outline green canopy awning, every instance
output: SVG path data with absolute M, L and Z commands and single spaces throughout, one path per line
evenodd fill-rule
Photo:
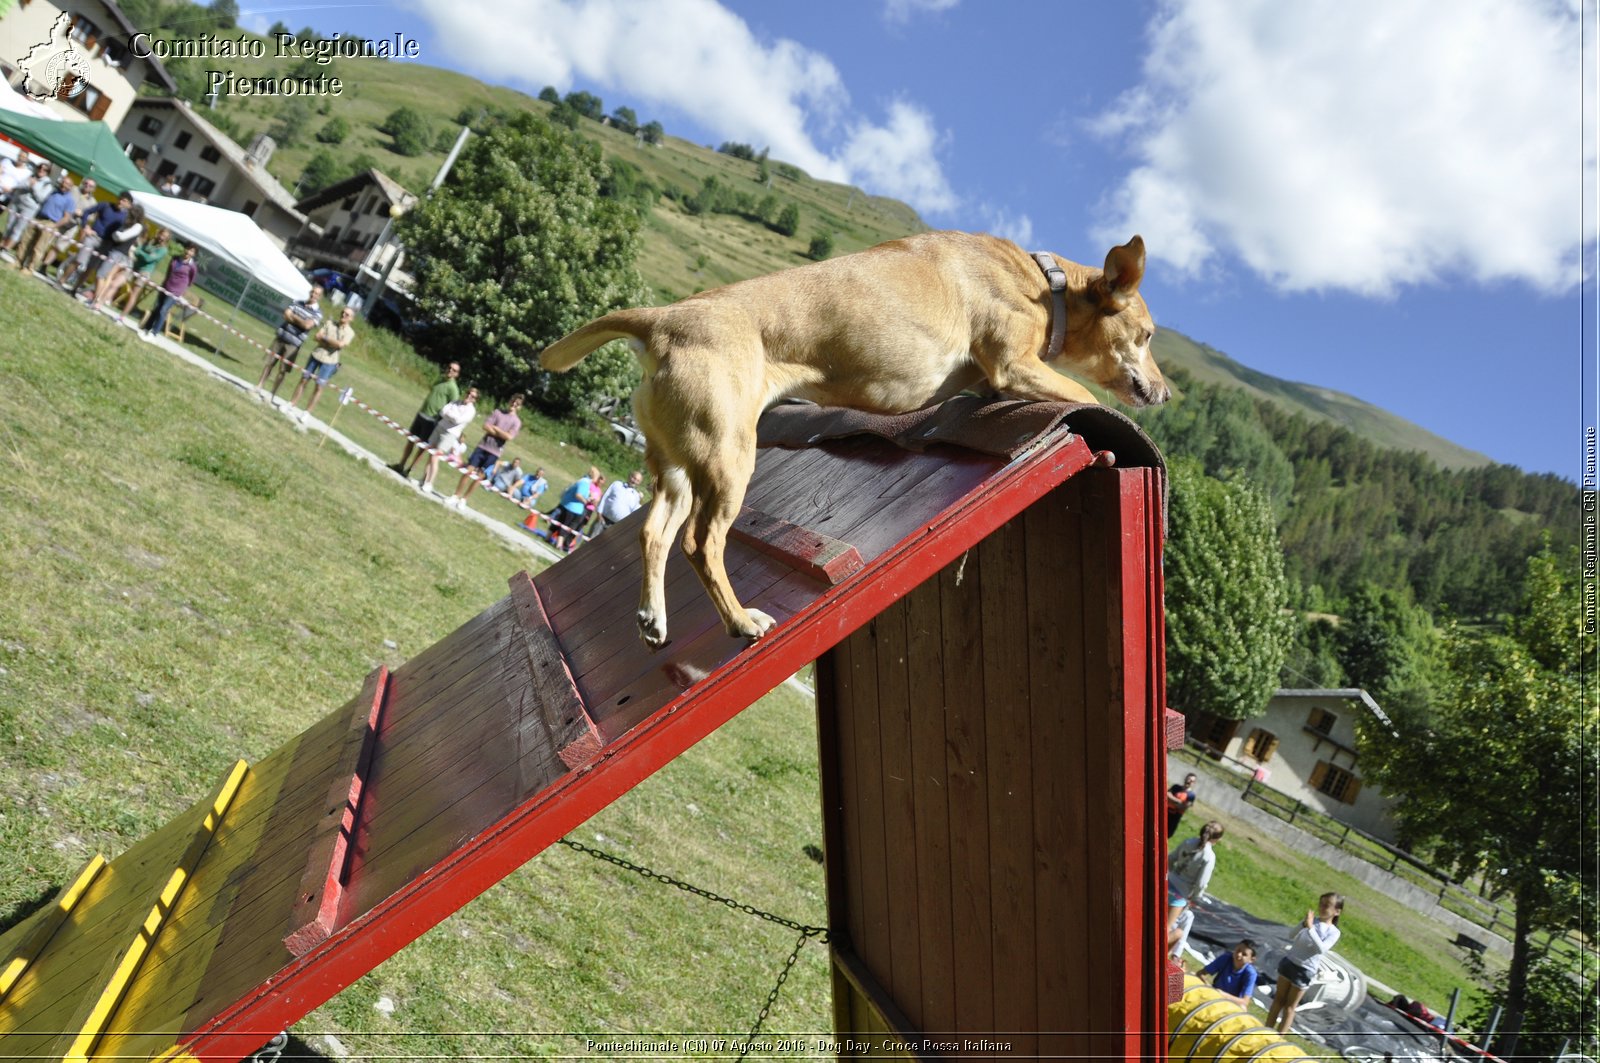
M 0 133 L 38 155 L 80 176 L 91 177 L 103 188 L 116 196 L 128 191 L 158 192 L 155 186 L 139 173 L 106 123 L 98 121 L 50 120 L 0 108 Z

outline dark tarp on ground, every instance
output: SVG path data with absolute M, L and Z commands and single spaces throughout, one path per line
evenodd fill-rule
M 1365 979 L 1334 950 L 1332 956 L 1338 967 L 1333 982 L 1314 984 L 1295 1013 L 1294 1028 L 1297 1033 L 1335 1049 L 1346 1059 L 1381 1059 L 1388 1052 L 1394 1061 L 1429 1061 L 1480 1058 L 1445 1047 L 1437 1033 L 1431 1034 L 1365 994 Z M 1261 946 L 1255 962 L 1261 976 L 1251 1015 L 1263 1023 L 1271 1000 L 1270 989 L 1275 988 L 1277 965 L 1287 952 L 1289 940 L 1295 929 L 1263 920 L 1229 903 L 1210 898 L 1195 908 L 1196 917 L 1189 939 L 1190 948 L 1208 959 L 1223 951 L 1229 951 L 1247 936 Z M 1440 1011 L 1447 1002 L 1438 1002 Z
M 15 111 L 0 109 L 0 132 L 32 152 L 83 177 L 90 177 L 114 196 L 129 191 L 140 191 L 156 194 L 158 189 L 139 173 L 106 123 L 98 121 L 53 120 L 26 115 Z

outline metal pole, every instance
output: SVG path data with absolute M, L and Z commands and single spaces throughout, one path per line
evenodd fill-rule
M 1481 1036 L 1481 1047 L 1488 1049 L 1492 1042 L 1503 1011 L 1502 1006 L 1496 1005 L 1493 1009 L 1486 1031 Z
M 1461 987 L 1456 987 L 1453 991 L 1450 1003 L 1447 1012 L 1444 1028 L 1445 1033 L 1448 1034 L 1454 1030 L 1454 1020 L 1458 1005 L 1461 993 Z
M 463 126 L 456 140 L 423 196 L 430 196 L 443 182 L 452 168 L 471 133 L 470 126 Z M 362 314 L 365 319 L 370 319 L 372 308 L 381 296 L 404 248 L 396 245 L 382 274 L 378 277 L 362 307 Z M 369 255 L 368 262 L 376 255 L 387 239 L 395 214 L 391 213 L 391 217 Z M 362 271 L 367 270 L 367 264 L 363 262 Z
M 238 299 L 231 310 L 229 318 L 219 342 L 216 353 L 220 355 L 223 351 L 222 344 L 226 343 L 227 338 L 231 333 L 232 326 L 238 312 L 253 283 L 253 277 L 246 274 L 246 285 L 242 288 Z

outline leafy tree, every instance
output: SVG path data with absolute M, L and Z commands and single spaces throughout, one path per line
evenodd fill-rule
M 1600 829 L 1600 813 L 1593 799 L 1599 778 L 1592 745 L 1600 734 L 1600 710 L 1582 688 L 1581 674 L 1594 675 L 1594 637 L 1586 630 L 1575 577 L 1578 565 L 1546 548 L 1528 562 L 1522 604 L 1501 633 L 1475 632 L 1456 626 L 1446 628 L 1440 691 L 1425 726 L 1392 737 L 1368 724 L 1362 738 L 1373 755 L 1371 774 L 1397 802 L 1401 827 L 1413 836 L 1438 839 L 1436 851 L 1464 876 L 1488 869 L 1497 876 L 1516 907 L 1512 959 L 1503 989 L 1506 1013 L 1494 1050 L 1507 1058 L 1515 1051 L 1530 1005 L 1531 937 L 1536 931 L 1577 929 L 1593 938 L 1597 930 L 1592 883 L 1587 894 L 1581 878 L 1593 864 L 1592 840 Z
M 453 128 L 440 128 L 432 145 L 434 151 L 441 153 L 448 153 L 453 146 L 459 134 L 458 130 Z
M 560 125 L 570 130 L 576 130 L 582 117 L 579 111 L 568 103 L 563 101 L 552 108 L 549 114 L 549 121 L 555 124 Z
M 1517 1051 L 1523 1059 L 1554 1059 L 1565 1043 L 1570 1051 L 1593 1057 L 1600 1055 L 1600 984 L 1592 973 L 1564 965 L 1553 958 L 1547 957 L 1533 963 L 1528 972 L 1524 1022 L 1517 1044 Z M 1494 989 L 1475 1011 L 1465 1017 L 1466 1026 L 1476 1031 L 1486 1031 L 1495 1008 L 1505 1009 L 1507 1004 L 1505 988 L 1501 986 Z
M 1280 685 L 1287 687 L 1335 688 L 1349 685 L 1338 657 L 1338 629 L 1325 617 L 1297 617 L 1293 638 L 1280 673 Z
M 537 99 L 553 105 L 561 102 L 561 98 L 557 89 L 548 85 L 541 89 Z
M 729 155 L 736 158 L 753 161 L 756 155 L 752 146 L 746 143 L 724 142 L 715 150 L 720 153 Z
M 653 145 L 660 144 L 664 137 L 664 129 L 659 121 L 653 120 L 640 128 L 646 142 Z
M 301 142 L 314 113 L 314 106 L 310 100 L 304 97 L 295 97 L 287 102 L 279 112 L 277 117 L 267 131 L 277 144 L 282 147 L 295 147 Z
M 631 134 L 637 129 L 637 115 L 632 109 L 625 106 L 618 106 L 612 113 L 612 124 L 624 133 Z
M 321 143 L 334 144 L 342 143 L 349 133 L 349 123 L 341 116 L 334 116 L 324 123 L 316 134 L 316 140 Z
M 236 27 L 241 12 L 237 0 L 213 0 L 209 9 L 217 28 L 223 30 L 231 29 Z
M 402 106 L 391 112 L 379 127 L 380 131 L 389 134 L 393 140 L 393 149 L 400 154 L 407 156 L 416 156 L 427 152 L 432 144 L 431 130 L 426 120 L 419 112 L 408 106 Z
M 772 227 L 781 234 L 787 237 L 792 237 L 797 233 L 800 223 L 800 212 L 797 205 L 791 202 L 782 209 Z
M 325 149 L 318 149 L 308 161 L 299 178 L 297 187 L 299 196 L 303 197 L 321 190 L 334 184 L 345 176 L 340 162 L 332 153 Z
M 275 39 L 282 35 L 292 35 L 292 31 L 287 24 L 280 20 L 274 22 L 271 26 L 268 32 L 269 37 Z
M 1171 466 L 1171 533 L 1165 556 L 1168 688 L 1170 701 L 1186 713 L 1201 711 L 1237 720 L 1259 713 L 1272 693 L 1292 638 L 1293 618 L 1285 612 L 1288 587 L 1270 509 L 1264 497 L 1249 484 L 1227 483 L 1205 475 L 1193 460 L 1180 459 Z
M 569 92 L 562 101 L 575 110 L 582 116 L 598 121 L 604 116 L 603 103 L 599 97 L 585 91 Z
M 807 253 L 809 257 L 817 261 L 821 261 L 830 257 L 834 249 L 834 239 L 832 233 L 825 231 L 820 231 L 812 237 Z
M 571 373 L 546 375 L 537 366 L 537 352 L 564 334 L 604 312 L 645 302 L 648 293 L 637 269 L 639 215 L 632 208 L 599 194 L 607 171 L 598 146 L 572 135 L 527 112 L 470 140 L 445 184 L 397 223 L 397 232 L 408 248 L 418 310 L 436 324 L 424 338 L 425 353 L 442 358 L 461 358 L 475 378 L 496 393 L 526 390 L 551 412 L 567 414 L 600 398 L 626 396 L 638 380 L 635 359 L 618 345 L 592 354 Z
M 769 147 L 764 147 L 756 158 L 757 167 L 756 182 L 770 187 L 771 173 L 768 161 Z

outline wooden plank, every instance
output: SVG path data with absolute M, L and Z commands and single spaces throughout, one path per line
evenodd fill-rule
M 132 935 L 132 939 L 121 953 L 108 960 L 97 983 L 102 985 L 100 992 L 83 1003 L 65 1031 L 63 1063 L 86 1063 L 138 972 L 140 965 L 201 860 L 210 841 L 226 813 L 248 769 L 246 762 L 240 759 L 223 782 L 177 866 L 173 868 L 155 901 Z
M 985 702 L 983 670 L 974 666 L 982 651 L 981 600 L 985 574 L 976 551 L 939 574 L 941 601 L 942 668 L 947 701 L 944 783 L 948 796 L 954 952 L 958 960 L 954 975 L 955 1018 L 951 1030 L 994 1030 L 993 993 L 994 962 L 990 932 L 992 913 L 990 892 L 985 731 L 982 707 Z
M 54 902 L 31 919 L 27 929 L 16 944 L 4 969 L 0 973 L 0 1004 L 68 918 L 106 862 L 102 855 L 96 854 L 58 894 Z
M 747 507 L 740 513 L 729 533 L 730 539 L 743 543 L 796 569 L 829 586 L 838 584 L 865 566 L 858 550 L 851 544 L 834 538 L 822 532 Z
M 851 669 L 847 676 L 851 692 L 851 712 L 848 732 L 855 783 L 853 800 L 845 812 L 855 819 L 854 847 L 846 852 L 860 885 L 860 907 L 851 926 L 851 945 L 864 964 L 876 973 L 880 981 L 887 980 L 892 965 L 893 943 L 890 932 L 891 872 L 886 853 L 882 749 L 878 679 L 880 655 L 878 618 L 851 636 Z
M 284 944 L 293 955 L 299 958 L 330 935 L 338 920 L 348 862 L 350 844 L 355 834 L 361 810 L 362 798 L 383 711 L 389 676 L 388 668 L 381 665 L 368 676 L 340 745 L 341 750 L 329 788 L 325 813 L 313 829 L 307 861 Z
M 876 675 L 880 754 L 877 770 L 883 828 L 883 858 L 889 901 L 887 914 L 890 949 L 885 973 L 888 986 L 901 1007 L 920 1024 L 922 973 L 921 969 L 919 915 L 916 905 L 916 814 L 911 759 L 911 718 L 913 709 L 909 699 L 908 640 L 904 599 L 881 613 L 876 623 L 878 638 Z
M 1036 1055 L 1036 1038 L 1021 1031 L 1038 1030 L 1036 932 L 1034 887 L 1032 723 L 1029 702 L 1031 694 L 1028 617 L 1029 595 L 1045 590 L 1030 588 L 1024 520 L 1016 517 L 985 539 L 977 549 L 983 575 L 980 598 L 982 635 L 980 664 L 984 677 L 983 721 L 987 780 L 986 802 L 991 908 L 990 936 L 994 967 L 992 1031 L 1010 1031 L 1016 1052 L 1025 1056 Z
M 947 695 L 945 691 L 942 652 L 939 578 L 935 575 L 904 599 L 906 614 L 907 697 L 910 707 L 909 774 L 915 807 L 915 896 L 921 976 L 920 999 L 913 1012 L 924 1030 L 954 1029 L 954 981 L 956 960 L 952 932 L 949 810 L 945 784 Z
M 546 740 L 570 770 L 575 770 L 597 755 L 602 744 L 601 737 L 580 695 L 539 593 L 530 576 L 523 571 L 510 580 L 512 601 L 531 675 L 533 698 L 521 701 L 522 717 L 531 724 L 542 724 Z
M 861 957 L 848 947 L 833 943 L 830 956 L 832 968 L 847 984 L 858 1007 L 852 1009 L 857 1024 L 846 1030 L 836 1030 L 836 1034 L 847 1036 L 852 1033 L 888 1035 L 872 1038 L 876 1051 L 871 1053 L 875 1058 L 881 1055 L 885 1041 L 890 1042 L 889 1053 L 915 1059 L 937 1059 L 939 1054 L 900 1050 L 901 1046 L 919 1046 L 924 1042 L 923 1031 L 900 1007 L 895 996 L 884 987 Z
M 1034 806 L 1035 894 L 1037 898 L 1036 978 L 1039 1003 L 1038 1029 L 1055 1032 L 1041 1036 L 1036 1049 L 1042 1057 L 1069 1058 L 1091 1056 L 1095 1047 L 1087 1032 L 1093 1020 L 1084 1000 L 1090 974 L 1081 958 L 1089 954 L 1087 924 L 1093 910 L 1087 898 L 1088 825 L 1085 820 L 1084 717 L 1091 710 L 1084 700 L 1082 648 L 1086 623 L 1082 608 L 1079 523 L 1074 480 L 1057 489 L 1026 512 L 1030 678 L 1031 732 L 1034 754 Z

